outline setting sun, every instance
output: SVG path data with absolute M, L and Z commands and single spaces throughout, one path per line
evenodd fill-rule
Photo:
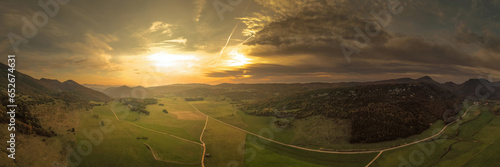
M 199 60 L 198 58 L 192 55 L 184 55 L 168 54 L 161 52 L 148 56 L 149 60 L 153 62 L 156 66 L 161 67 L 191 67 L 193 66 L 195 62 Z

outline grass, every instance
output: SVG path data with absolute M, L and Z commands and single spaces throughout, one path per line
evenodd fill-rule
M 500 117 L 496 116 L 492 121 L 488 123 L 488 125 L 481 129 L 477 134 L 472 137 L 473 139 L 481 141 L 486 147 L 478 153 L 472 157 L 470 159 L 464 166 L 495 166 L 500 163 L 500 159 L 498 159 L 498 155 L 500 148 L 500 134 L 499 136 L 500 128 Z
M 270 142 L 268 143 L 263 143 L 254 136 L 252 135 L 247 135 L 246 153 L 245 166 L 364 166 L 370 162 L 378 153 L 356 154 L 333 154 L 313 152 L 294 148 Z
M 429 129 L 419 134 L 396 140 L 376 143 L 364 143 L 352 144 L 348 143 L 348 139 L 350 136 L 350 126 L 346 125 L 345 120 L 339 120 L 336 124 L 329 123 L 329 127 L 324 126 L 322 127 L 317 125 L 316 130 L 323 129 L 321 130 L 335 133 L 328 137 L 338 138 L 333 143 L 329 140 L 318 141 L 308 144 L 304 141 L 308 141 L 307 136 L 316 135 L 314 132 L 307 129 L 291 128 L 286 128 L 281 131 L 274 133 L 273 140 L 279 141 L 284 143 L 300 145 L 299 146 L 316 149 L 324 148 L 333 149 L 374 149 L 391 147 L 415 141 L 415 140 L 425 138 L 431 136 L 436 129 L 442 129 L 444 125 L 443 121 L 438 121 L 431 125 Z M 206 101 L 190 102 L 202 112 L 215 118 L 235 126 L 257 134 L 262 131 L 270 128 L 275 118 L 271 116 L 257 116 L 249 115 L 244 112 L 239 110 L 227 101 L 212 101 L 209 97 L 204 100 Z M 293 120 L 294 124 L 308 126 L 312 125 L 316 121 L 321 121 L 324 123 L 330 121 L 315 117 L 309 117 L 309 118 Z M 319 134 L 320 136 L 327 134 Z
M 476 134 L 478 131 L 478 129 L 481 129 L 489 123 L 494 117 L 489 111 L 487 107 L 483 107 L 480 109 L 480 113 L 477 118 L 472 121 L 462 124 L 459 129 L 459 135 L 460 137 L 469 138 Z
M 498 155 L 500 147 L 500 138 L 497 137 L 497 139 L 495 142 L 490 144 L 478 153 L 478 154 L 473 156 L 464 166 L 495 166 L 499 164 L 500 164 L 500 160 L 498 157 Z
M 118 121 L 113 114 L 108 108 L 104 107 L 95 107 L 93 111 L 82 114 L 79 130 L 77 134 L 77 144 L 83 141 L 91 141 L 84 134 L 85 131 L 96 130 L 103 134 L 103 141 L 97 145 L 92 145 L 92 151 L 88 156 L 84 156 L 82 161 L 81 166 L 199 166 L 201 161 L 202 147 L 198 145 L 184 141 L 165 135 L 156 133 L 139 128 L 122 121 Z M 113 131 L 109 133 L 105 133 L 101 130 L 100 119 L 108 120 L 105 124 L 114 127 Z M 145 146 L 145 143 L 151 146 L 158 158 L 164 161 L 158 161 L 154 159 L 150 149 Z M 148 140 L 140 139 L 135 139 L 138 137 L 148 137 Z M 99 115 L 99 118 L 92 117 L 92 115 Z M 85 146 L 83 150 L 87 150 Z
M 111 105 L 114 110 L 120 118 L 141 126 L 159 131 L 165 132 L 183 138 L 200 143 L 199 142 L 199 137 L 204 126 L 205 120 L 194 120 L 178 119 L 176 115 L 177 112 L 181 112 L 190 111 L 196 114 L 197 113 L 190 105 L 183 101 L 159 98 L 157 102 L 165 105 L 160 107 L 158 104 L 152 105 L 147 106 L 146 110 L 150 111 L 150 115 L 140 114 L 137 112 L 132 112 L 126 107 L 119 103 L 114 102 Z M 169 113 L 165 113 L 161 110 L 167 109 Z
M 438 139 L 433 142 L 427 143 L 423 143 L 411 145 L 403 148 L 387 151 L 382 153 L 380 157 L 371 165 L 372 167 L 383 166 L 404 166 L 405 164 L 409 164 L 412 166 L 432 166 L 438 159 L 439 161 L 440 156 L 446 153 L 448 146 L 456 142 L 455 140 Z M 425 151 L 427 150 L 421 148 L 427 148 L 431 151 Z
M 212 119 L 209 119 L 207 127 L 202 140 L 206 143 L 207 153 L 211 155 L 211 157 L 205 159 L 205 165 L 208 167 L 214 167 L 227 166 L 228 164 L 240 166 L 244 166 L 244 153 L 239 149 L 241 145 L 245 144 L 246 133 L 242 132 Z
M 470 142 L 464 141 L 463 141 L 453 144 L 449 152 L 445 154 L 436 166 L 441 166 L 445 167 L 450 166 L 463 166 L 468 160 L 487 146 L 479 143 Z
M 238 110 L 226 101 L 202 101 L 198 102 L 189 102 L 194 106 L 204 113 L 214 118 L 238 127 L 246 130 L 250 132 L 258 134 L 271 129 L 274 121 L 274 117 L 268 116 L 257 116 L 249 115 L 242 111 Z M 273 139 L 277 141 L 288 143 L 293 139 L 295 135 L 293 130 L 289 129 L 284 129 L 278 133 L 274 133 Z
M 25 134 L 19 133 L 15 133 L 16 146 L 15 149 L 15 161 L 7 156 L 11 153 L 5 148 L 9 147 L 7 142 L 2 142 L 0 145 L 3 149 L 0 153 L 0 166 L 5 167 L 32 166 L 52 166 L 52 163 L 56 162 L 59 163 L 65 158 L 65 154 L 61 153 L 64 149 L 66 140 L 61 139 L 57 137 L 50 138 L 42 136 Z M 10 133 L 5 127 L 0 130 L 0 136 L 6 141 L 10 139 Z M 7 124 L 0 124 L 0 126 L 7 127 Z
M 285 146 L 273 143 L 268 143 L 263 146 L 259 144 L 259 140 L 253 135 L 247 134 L 246 145 L 248 150 L 255 150 L 256 155 L 255 159 L 249 158 L 252 151 L 246 153 L 245 166 L 329 166 L 333 165 L 354 166 L 365 166 L 372 158 L 376 156 L 376 153 L 369 154 L 355 155 L 329 154 L 306 151 Z M 274 123 L 273 117 L 249 115 L 241 111 L 239 111 L 226 101 L 201 101 L 197 102 L 189 102 L 201 111 L 208 115 L 225 122 L 249 131 L 257 134 L 266 130 L 270 130 L 270 124 Z M 295 138 L 295 133 L 302 134 L 306 134 L 307 129 L 283 129 L 285 130 L 273 133 L 273 139 L 281 142 L 290 143 L 293 139 L 297 140 L 305 140 L 302 138 Z M 314 126 L 315 121 L 328 122 L 323 118 L 316 117 L 306 120 L 302 120 L 298 123 L 301 125 Z M 237 149 L 234 148 L 235 144 L 228 152 L 232 152 L 232 154 L 238 154 Z M 212 123 L 217 121 L 209 121 L 209 128 Z M 211 158 L 209 158 L 206 165 L 208 165 Z M 333 128 L 339 128 L 336 124 Z M 211 134 L 208 130 L 206 135 Z M 228 163 L 227 160 L 222 163 Z M 342 133 L 336 135 L 344 135 Z M 331 120 L 330 125 L 333 120 Z
M 184 141 L 165 135 L 156 133 L 133 126 L 128 122 L 198 142 L 205 120 L 180 118 L 179 114 L 190 112 L 198 114 L 188 103 L 195 105 L 200 111 L 217 119 L 257 134 L 263 134 L 262 132 L 272 132 L 269 138 L 286 143 L 312 148 L 362 149 L 383 148 L 411 142 L 430 136 L 444 127 L 444 123 L 440 121 L 436 122 L 427 130 L 420 134 L 397 140 L 370 144 L 348 144 L 349 122 L 316 116 L 303 119 L 292 120 L 294 127 L 285 129 L 281 131 L 270 131 L 274 121 L 274 117 L 252 116 L 238 110 L 226 101 L 216 101 L 208 99 L 210 101 L 187 102 L 179 100 L 160 98 L 159 102 L 165 106 L 153 105 L 146 106 L 151 115 L 146 115 L 128 111 L 126 107 L 118 103 L 110 103 L 110 105 L 124 121 L 118 121 L 110 110 L 106 106 L 96 107 L 91 111 L 82 114 L 77 135 L 77 143 L 86 140 L 83 130 L 100 129 L 100 119 L 110 119 L 115 128 L 112 132 L 104 135 L 104 140 L 97 146 L 93 146 L 91 154 L 83 158 L 82 166 L 200 166 L 203 148 L 199 145 Z M 407 163 L 416 166 L 493 166 L 500 163 L 496 155 L 500 147 L 500 141 L 498 133 L 500 129 L 500 120 L 489 110 L 498 108 L 498 106 L 483 106 L 469 111 L 463 122 L 458 122 L 449 126 L 441 137 L 434 140 L 384 152 L 371 166 L 397 166 Z M 351 154 L 334 154 L 320 153 L 302 150 L 270 142 L 264 142 L 253 135 L 248 134 L 228 126 L 210 118 L 203 139 L 206 144 L 207 152 L 212 156 L 205 159 L 206 167 L 235 165 L 242 166 L 365 166 L 379 153 Z M 159 160 L 154 159 L 151 151 L 146 144 L 152 149 Z M 138 137 L 148 137 L 148 140 L 136 139 Z M 161 112 L 165 108 L 170 113 Z M 100 115 L 96 119 L 91 115 Z M 325 131 L 333 133 L 320 133 Z
M 494 165 L 489 161 L 497 160 L 490 155 L 499 150 L 500 146 L 495 144 L 499 143 L 499 135 L 495 132 L 500 132 L 500 122 L 498 118 L 491 114 L 489 107 L 477 106 L 478 113 L 475 109 L 468 112 L 464 120 L 469 122 L 457 122 L 449 126 L 445 131 L 443 136 L 439 139 L 425 143 L 421 143 L 399 149 L 388 151 L 383 153 L 380 158 L 376 160 L 372 166 L 397 166 L 407 162 L 411 165 L 416 166 L 489 166 Z M 427 152 L 426 149 L 432 150 Z M 417 156 L 421 153 L 422 156 Z M 413 161 L 410 159 L 413 157 Z
M 458 137 L 465 140 L 453 146 L 450 152 L 444 156 L 438 165 L 443 166 L 465 166 L 476 164 L 472 166 L 487 166 L 494 165 L 490 162 L 494 159 L 490 155 L 500 149 L 499 141 L 500 137 L 496 132 L 500 132 L 500 119 L 492 114 L 489 107 L 479 107 L 480 114 L 472 121 L 462 124 L 459 129 L 459 133 Z M 485 159 L 489 159 L 486 162 Z

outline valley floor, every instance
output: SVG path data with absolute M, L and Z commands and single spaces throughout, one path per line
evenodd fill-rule
M 88 143 L 81 149 L 90 151 L 82 156 L 81 166 L 208 166 L 364 166 L 396 166 L 400 165 L 415 166 L 466 166 L 489 165 L 496 163 L 493 155 L 499 147 L 500 120 L 494 111 L 498 104 L 493 102 L 486 106 L 472 106 L 463 110 L 463 119 L 448 125 L 438 121 L 424 133 L 395 141 L 369 144 L 349 144 L 346 140 L 349 127 L 341 120 L 328 120 L 337 124 L 327 125 L 335 129 L 325 129 L 339 132 L 322 136 L 312 129 L 288 128 L 280 128 L 272 125 L 276 118 L 251 116 L 239 111 L 227 101 L 218 101 L 210 98 L 205 101 L 189 102 L 175 98 L 159 98 L 158 104 L 147 106 L 148 115 L 132 112 L 120 103 L 112 102 L 104 106 L 99 106 L 81 115 L 77 136 L 77 150 L 80 143 Z M 325 118 L 312 117 L 302 120 L 293 120 L 302 126 L 316 126 L 313 122 L 324 121 Z M 306 141 L 311 140 L 306 136 L 316 136 L 329 137 L 337 142 L 333 144 L 324 139 L 307 146 Z M 165 108 L 169 113 L 162 112 Z

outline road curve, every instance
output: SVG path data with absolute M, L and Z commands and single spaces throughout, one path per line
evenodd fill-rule
M 287 146 L 298 149 L 315 152 L 323 153 L 344 154 L 356 154 L 371 153 L 375 153 L 379 152 L 388 151 L 400 148 L 405 147 L 425 141 L 440 135 L 448 126 L 456 122 L 457 120 L 454 121 L 448 124 L 441 129 L 441 131 L 429 137 L 416 141 L 402 145 L 384 149 L 380 149 L 361 151 L 334 151 L 322 150 L 306 148 L 293 145 L 287 144 L 267 138 L 256 134 L 245 130 L 227 123 L 214 118 L 200 111 L 194 106 L 190 103 L 187 104 L 189 104 L 196 110 L 206 116 L 215 120 L 231 127 L 249 134 L 251 134 L 262 139 L 282 145 Z M 469 110 L 472 106 L 471 105 L 461 117 L 465 116 Z
M 204 151 L 203 149 L 202 159 L 201 161 L 202 167 L 205 167 L 204 162 L 206 151 L 206 145 L 203 141 L 202 138 L 208 123 L 208 118 L 209 118 L 207 115 L 205 125 L 200 136 L 200 141 L 202 144 Z
M 377 160 L 378 158 L 384 151 L 380 151 L 378 155 L 364 167 L 369 167 L 374 161 L 375 163 L 376 158 Z

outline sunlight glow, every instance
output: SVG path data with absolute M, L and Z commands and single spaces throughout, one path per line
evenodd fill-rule
M 198 58 L 192 55 L 184 55 L 168 54 L 161 52 L 148 56 L 149 60 L 153 62 L 156 66 L 163 67 L 177 67 L 182 68 L 191 67 L 196 64 L 194 62 L 199 60 Z
M 227 65 L 230 66 L 236 67 L 237 66 L 243 66 L 249 64 L 252 59 L 248 58 L 242 54 L 241 54 L 236 51 L 233 51 L 229 54 L 232 55 L 231 59 L 227 61 Z

